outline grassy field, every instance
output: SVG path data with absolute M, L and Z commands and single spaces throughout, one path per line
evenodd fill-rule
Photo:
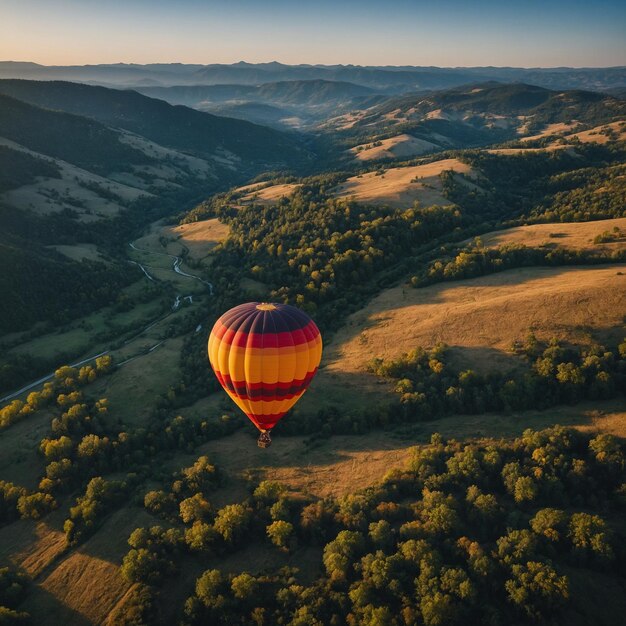
M 214 218 L 182 225 L 166 224 L 163 220 L 153 223 L 145 234 L 134 242 L 137 248 L 155 253 L 179 256 L 187 249 L 190 257 L 199 261 L 208 256 L 218 244 L 225 240 L 229 232 L 229 227 Z M 156 254 L 145 258 L 147 263 L 154 263 Z M 163 267 L 172 267 L 165 260 Z M 133 253 L 137 252 L 131 249 Z
M 438 149 L 437 145 L 428 141 L 411 136 L 407 134 L 400 134 L 377 142 L 365 144 L 361 144 L 350 149 L 348 152 L 355 160 L 364 162 L 382 159 L 401 158 L 406 158 L 423 154 Z
M 458 173 L 469 175 L 475 174 L 471 167 L 456 159 L 444 159 L 427 164 L 386 170 L 382 173 L 372 172 L 349 178 L 336 189 L 335 196 L 342 198 L 352 198 L 357 201 L 374 204 L 385 204 L 399 208 L 411 206 L 417 200 L 424 206 L 439 204 L 445 205 L 451 203 L 443 196 L 441 182 L 439 175 L 445 170 L 452 170 Z
M 301 185 L 295 184 L 285 184 L 267 185 L 267 183 L 254 183 L 256 184 L 240 187 L 234 191 L 242 194 L 238 200 L 241 205 L 254 203 L 264 205 L 269 205 L 273 204 L 283 197 L 287 197 L 293 193 Z
M 81 243 L 82 244 L 70 245 L 62 245 L 48 246 L 75 261 L 88 260 L 106 262 L 106 258 L 99 252 L 95 244 Z
M 571 223 L 547 224 L 538 224 L 518 227 L 494 232 L 481 236 L 481 240 L 486 247 L 496 247 L 506 244 L 521 244 L 531 247 L 547 246 L 557 248 L 610 250 L 623 248 L 626 244 L 626 217 L 607 220 Z M 624 232 L 624 236 L 619 236 L 617 240 L 604 243 L 594 243 L 594 239 L 599 235 L 607 231 L 612 231 L 616 228 Z
M 571 134 L 566 136 L 566 140 L 570 140 L 575 138 L 582 143 L 592 143 L 607 144 L 611 134 L 617 139 L 622 141 L 626 139 L 626 121 L 619 121 Z
M 562 135 L 576 128 L 579 124 L 576 120 L 569 122 L 562 122 L 547 124 L 542 130 L 542 131 L 534 135 L 526 136 L 521 139 L 522 143 L 556 135 Z M 520 127 L 517 132 L 524 131 L 524 127 Z
M 440 342 L 449 344 L 452 361 L 459 366 L 481 371 L 515 369 L 521 362 L 509 351 L 513 341 L 525 338 L 531 330 L 540 340 L 556 336 L 563 340 L 586 343 L 594 341 L 617 342 L 625 336 L 626 265 L 576 268 L 524 268 L 461 281 L 438 284 L 418 289 L 401 285 L 384 291 L 361 310 L 348 318 L 347 322 L 324 348 L 322 367 L 310 389 L 299 404 L 299 411 L 315 411 L 321 406 L 338 406 L 348 411 L 387 402 L 391 396 L 391 384 L 366 371 L 368 362 L 374 357 L 395 358 L 415 347 L 431 347 Z
M 115 339 L 98 340 L 97 335 L 108 330 L 141 323 L 149 324 L 161 312 L 161 305 L 157 300 L 149 302 L 137 304 L 132 310 L 114 314 L 109 307 L 75 321 L 55 332 L 43 335 L 18 345 L 11 351 L 20 354 L 31 354 L 50 359 L 59 354 L 68 353 L 78 356 L 89 353 L 96 353 L 105 349 Z

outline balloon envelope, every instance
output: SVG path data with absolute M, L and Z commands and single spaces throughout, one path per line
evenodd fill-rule
M 217 320 L 209 336 L 208 351 L 210 363 L 220 383 L 231 398 L 261 431 L 270 430 L 301 397 L 309 385 L 319 366 L 322 350 L 321 334 L 313 321 L 301 310 L 286 304 L 253 302 L 240 305 L 228 311 Z

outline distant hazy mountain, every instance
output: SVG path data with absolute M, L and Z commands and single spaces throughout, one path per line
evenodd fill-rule
M 391 93 L 430 89 L 442 89 L 467 83 L 494 80 L 505 82 L 524 82 L 556 89 L 571 89 L 575 88 L 602 90 L 626 86 L 626 68 L 505 68 L 491 67 L 451 68 L 399 66 L 309 65 L 286 65 L 278 62 L 255 64 L 247 63 L 199 65 L 195 64 L 113 64 L 78 66 L 45 66 L 33 63 L 6 62 L 0 62 L 0 78 L 24 78 L 42 80 L 68 80 L 114 86 L 149 86 L 241 84 L 252 85 L 281 81 L 316 80 L 345 81 Z
M 316 80 L 296 80 L 254 85 L 183 85 L 167 87 L 137 87 L 136 90 L 146 95 L 162 99 L 172 104 L 182 104 L 204 111 L 282 128 L 304 127 L 336 113 L 338 109 L 363 108 L 385 98 L 374 90 L 364 86 L 340 81 Z

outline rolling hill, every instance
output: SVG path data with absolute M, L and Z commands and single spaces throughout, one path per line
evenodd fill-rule
M 296 80 L 254 85 L 208 85 L 157 87 L 141 87 L 137 90 L 147 95 L 160 98 L 174 104 L 183 104 L 200 110 L 271 125 L 280 128 L 305 128 L 313 126 L 339 110 L 348 110 L 352 108 L 364 108 L 384 99 L 383 95 L 368 87 L 346 82 L 317 79 L 318 80 Z
M 306 161 L 308 155 L 293 138 L 264 127 L 242 121 L 219 117 L 182 106 L 173 106 L 163 101 L 147 97 L 134 91 L 125 91 L 65 82 L 0 81 L 0 93 L 14 97 L 34 105 L 94 119 L 103 124 L 134 133 L 166 147 L 182 151 L 206 159 L 235 159 L 240 170 L 252 172 L 256 169 L 276 167 Z
M 329 120 L 323 126 L 324 132 L 341 138 L 360 159 L 395 158 L 394 154 L 384 150 L 368 155 L 366 151 L 381 142 L 407 136 L 417 138 L 419 142 L 401 152 L 401 156 L 418 155 L 422 153 L 455 148 L 485 145 L 536 135 L 548 127 L 568 123 L 570 130 L 575 126 L 586 128 L 625 118 L 626 112 L 624 101 L 609 95 L 583 91 L 555 91 L 527 84 L 482 83 L 468 85 L 454 89 L 424 94 L 393 97 L 365 110 L 350 112 Z

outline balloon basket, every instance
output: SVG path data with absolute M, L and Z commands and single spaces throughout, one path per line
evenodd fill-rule
M 270 447 L 272 442 L 271 440 L 270 433 L 266 431 L 265 432 L 261 432 L 258 438 L 257 443 L 258 447 L 263 448 L 268 448 Z

